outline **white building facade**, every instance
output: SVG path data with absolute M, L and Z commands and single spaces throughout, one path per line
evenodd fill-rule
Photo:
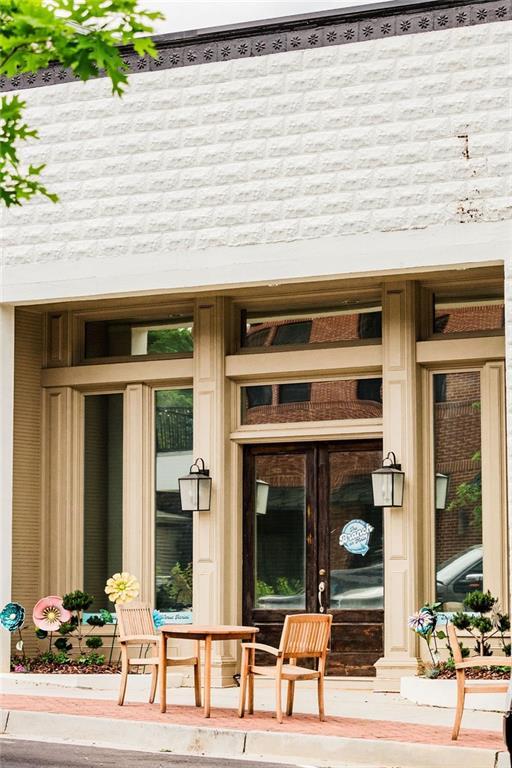
M 406 617 L 424 603 L 440 599 L 448 610 L 459 608 L 466 590 L 488 588 L 508 607 L 507 482 L 505 393 L 507 288 L 511 239 L 511 0 L 478 3 L 424 2 L 347 10 L 159 38 L 156 61 L 127 57 L 131 70 L 126 96 L 115 100 L 104 77 L 84 84 L 57 69 L 2 83 L 26 100 L 28 121 L 42 136 L 23 151 L 26 162 L 46 162 L 45 181 L 61 198 L 56 206 L 41 198 L 2 215 L 1 328 L 2 600 L 17 599 L 30 610 L 38 597 L 84 587 L 98 596 L 105 576 L 122 567 L 140 577 L 143 598 L 158 608 L 205 623 L 256 623 L 269 642 L 277 639 L 285 612 L 325 609 L 335 613 L 331 675 L 376 675 L 377 689 L 393 690 L 400 675 L 416 672 L 418 649 Z M 210 510 L 185 516 L 178 504 L 177 477 L 199 455 L 210 469 L 214 488 Z M 371 471 L 392 450 L 406 473 L 403 506 L 381 510 L 373 507 L 368 485 Z M 354 519 L 370 524 L 369 552 L 362 556 L 339 543 L 344 529 Z M 217 682 L 229 685 L 237 663 L 235 645 L 226 643 L 215 662 Z M 435 498 L 441 477 L 448 477 L 446 499 Z M 9 646 L 3 636 L 3 666 L 8 668 Z

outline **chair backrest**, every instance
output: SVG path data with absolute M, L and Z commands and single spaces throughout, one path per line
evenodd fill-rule
M 156 635 L 152 617 L 152 612 L 149 604 L 138 602 L 131 602 L 127 604 L 116 604 L 115 608 L 116 612 L 119 629 L 120 639 L 129 638 L 130 636 L 151 635 Z
M 455 628 L 452 623 L 447 623 L 447 631 L 449 643 L 453 656 L 455 663 L 459 663 L 463 661 L 462 654 Z
M 332 621 L 332 614 L 299 614 L 297 615 L 286 615 L 280 643 L 280 649 L 283 653 L 283 658 L 302 658 L 307 657 L 318 658 L 326 654 L 329 640 Z

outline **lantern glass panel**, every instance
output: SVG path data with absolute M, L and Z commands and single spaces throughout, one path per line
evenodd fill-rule
M 397 506 L 399 507 L 403 505 L 404 474 L 401 472 L 397 472 L 393 473 L 394 477 L 393 502 L 393 506 Z
M 387 472 L 379 472 L 381 471 L 372 473 L 372 479 L 373 493 L 375 506 L 384 507 L 391 506 L 393 498 L 392 493 L 392 481 L 391 474 Z
M 198 504 L 196 508 L 200 511 L 207 511 L 210 509 L 211 489 L 211 477 L 201 477 L 200 475 L 198 482 Z
M 179 478 L 179 485 L 182 511 L 195 511 L 198 507 L 198 478 L 195 477 L 191 478 Z
M 448 476 L 444 474 L 437 472 L 435 478 L 435 494 L 436 510 L 444 510 L 446 507 L 447 496 L 448 482 Z
M 265 515 L 267 511 L 270 484 L 262 480 L 256 479 L 256 514 Z

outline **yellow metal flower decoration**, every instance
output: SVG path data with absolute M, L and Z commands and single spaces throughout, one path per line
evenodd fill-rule
M 139 595 L 140 587 L 138 580 L 132 575 L 126 572 L 117 573 L 108 579 L 106 583 L 105 592 L 108 596 L 110 601 L 116 604 L 123 604 L 131 601 Z

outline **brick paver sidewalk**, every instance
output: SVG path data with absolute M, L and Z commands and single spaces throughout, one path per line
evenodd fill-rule
M 450 737 L 451 728 L 383 720 L 329 716 L 324 724 L 314 715 L 298 713 L 291 717 L 286 717 L 280 726 L 269 712 L 258 712 L 240 719 L 233 709 L 212 707 L 211 719 L 204 719 L 201 710 L 191 706 L 173 706 L 171 701 L 167 713 L 161 714 L 157 704 L 129 703 L 120 708 L 114 701 L 5 694 L 0 696 L 0 705 L 7 710 L 11 709 L 138 721 L 144 721 L 220 729 L 251 730 L 314 734 L 360 739 L 380 739 L 404 742 L 470 747 L 489 748 L 497 751 L 505 749 L 500 734 L 491 731 L 462 729 L 459 741 L 453 742 Z

